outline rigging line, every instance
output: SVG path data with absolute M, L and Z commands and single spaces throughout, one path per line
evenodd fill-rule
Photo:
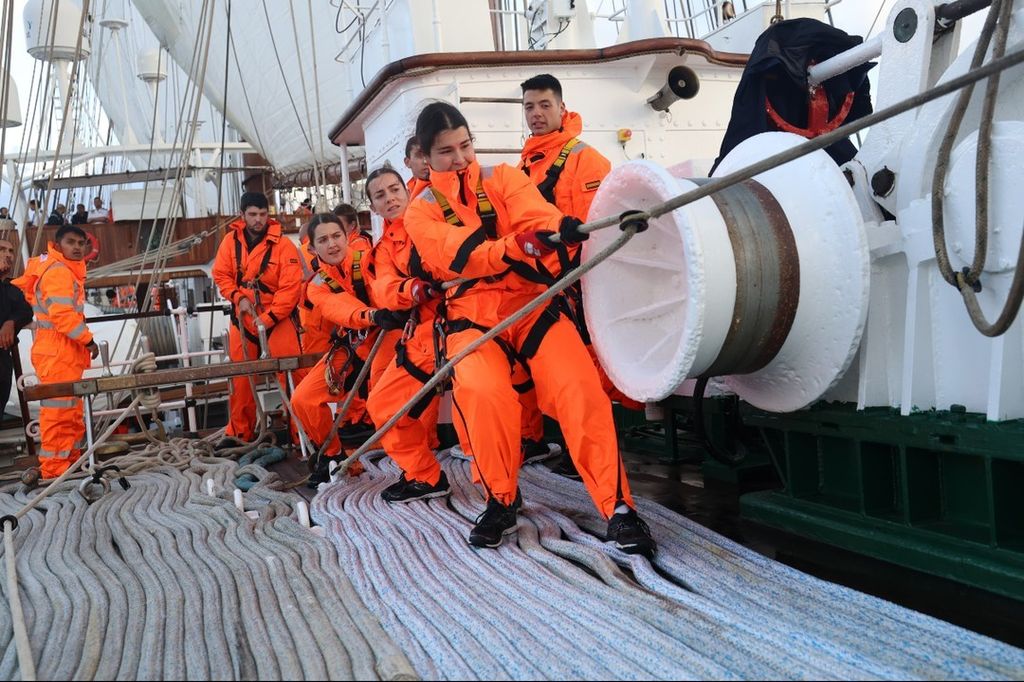
M 228 41 L 225 47 L 224 85 L 221 136 L 220 172 L 218 178 L 217 216 L 221 218 L 223 211 L 222 201 L 224 176 L 223 170 L 225 160 L 224 147 L 225 149 L 228 100 L 229 74 L 232 35 L 231 30 L 231 11 L 232 5 L 231 0 L 227 0 L 227 35 Z M 210 397 L 209 391 L 204 391 L 202 426 L 203 431 L 207 428 Z M 207 351 L 213 351 L 213 339 L 214 313 L 210 312 L 207 342 Z M 215 297 L 211 295 L 211 302 Z
M 187 101 L 190 94 L 186 93 L 186 100 L 183 104 L 180 114 L 179 121 L 184 122 L 186 127 L 179 125 L 172 146 L 176 149 L 178 145 L 178 139 L 181 134 L 185 136 L 182 146 L 169 205 L 175 205 L 181 196 L 184 172 L 184 166 L 192 152 L 199 110 L 202 102 L 202 86 L 193 78 L 200 63 L 205 74 L 205 60 L 200 58 L 201 48 L 197 45 L 189 71 L 190 83 L 194 83 L 193 96 L 194 105 Z M 152 274 L 142 302 L 137 304 L 138 310 L 145 311 L 150 303 L 152 286 L 162 267 L 160 259 L 161 251 L 167 243 L 176 226 L 177 218 L 173 217 L 166 220 L 157 247 L 157 262 L 161 264 Z M 167 188 L 166 181 L 161 190 L 157 206 L 163 206 Z M 151 225 L 150 234 L 157 229 L 158 218 L 154 218 Z M 206 7 L 210 6 L 212 15 L 213 6 L 205 1 L 202 17 L 206 17 Z M 186 108 L 194 109 L 192 115 L 186 118 Z M 150 146 L 150 166 L 152 157 L 154 134 Z M 153 128 L 155 131 L 155 120 L 158 106 L 154 106 L 154 115 Z M 140 271 L 137 281 L 136 289 L 141 283 L 142 274 Z M 212 24 L 212 16 L 204 22 Z M 201 32 L 204 21 L 199 26 Z M 170 162 L 166 170 L 170 171 Z M 140 238 L 142 225 L 140 220 Z M 130 349 L 135 344 L 133 339 Z M 208 50 L 208 42 L 206 48 Z
M 178 119 L 179 123 L 175 130 L 175 135 L 171 145 L 171 150 L 168 154 L 167 174 L 165 174 L 165 182 L 159 195 L 158 206 L 164 205 L 164 200 L 166 193 L 166 182 L 169 178 L 170 162 L 178 146 L 178 141 L 183 131 L 182 123 L 185 119 L 185 111 L 189 103 L 183 99 Z M 144 311 L 149 302 L 152 279 L 141 301 L 137 301 L 136 306 L 139 311 Z M 193 60 L 189 68 L 189 84 L 193 84 L 195 72 L 198 62 L 198 50 L 193 53 Z M 151 135 L 147 159 L 147 165 L 151 168 L 154 151 L 155 136 Z M 154 104 L 151 130 L 155 130 L 156 113 L 159 108 L 159 89 Z M 138 336 L 138 327 L 129 342 L 128 355 L 132 355 Z M 116 352 L 124 333 L 125 324 L 123 324 L 111 352 Z M 144 186 L 142 204 L 144 212 L 149 194 L 149 182 Z M 138 226 L 138 242 L 141 246 L 144 219 L 140 218 Z M 140 270 L 136 277 L 134 288 L 137 292 L 142 282 L 143 274 Z M 150 236 L 157 228 L 158 218 L 154 218 L 150 228 Z M 204 0 L 203 11 L 203 17 L 209 0 Z M 189 90 L 184 94 L 187 100 Z M 165 223 L 165 230 L 170 228 Z M 147 242 L 147 251 L 149 246 Z M 159 251 L 159 243 L 157 249 Z
M 258 147 L 262 153 L 266 153 L 266 148 L 263 144 L 256 121 L 248 94 L 247 89 L 243 87 L 241 90 L 250 118 Z M 234 60 L 235 70 L 241 84 L 245 82 L 242 74 L 233 36 L 229 34 L 229 42 Z
M 311 135 L 322 137 L 319 130 L 314 131 L 312 121 L 308 91 L 305 78 L 305 69 L 303 65 L 302 51 L 298 33 L 294 10 L 294 3 L 288 3 L 290 17 L 295 43 L 295 49 L 301 89 L 307 122 Z M 313 157 L 313 169 L 314 179 L 319 183 L 320 174 L 319 169 L 319 161 L 315 149 L 311 148 L 310 150 Z
M 75 91 L 77 70 L 72 69 L 69 77 L 68 90 L 62 102 L 62 118 L 58 133 L 58 138 L 55 146 L 54 157 L 51 167 L 46 190 L 44 194 L 44 200 L 47 204 L 52 192 L 53 182 L 56 174 L 57 164 L 64 139 L 67 122 L 67 112 Z M 86 20 L 89 15 L 90 0 L 83 0 L 81 16 L 76 39 L 75 56 L 80 59 L 82 54 L 82 45 Z M 44 230 L 37 230 L 33 252 L 38 253 L 41 240 Z M 56 33 L 56 10 L 60 3 L 54 3 L 52 34 Z M 52 38 L 49 46 L 52 57 L 54 44 Z
M 3 23 L 4 49 L 2 59 L 2 71 L 0 75 L 3 79 L 2 84 L 2 101 L 0 101 L 0 120 L 4 121 L 8 120 L 10 91 L 9 85 L 14 82 L 10 75 L 13 28 L 13 17 L 14 11 L 13 0 L 8 0 L 4 2 Z M 6 143 L 7 129 L 5 125 L 0 133 L 0 177 L 2 177 L 2 172 L 6 155 Z
M 271 24 L 266 4 L 266 0 L 262 0 L 261 2 L 274 54 L 290 103 L 301 133 L 311 153 L 315 154 L 315 150 L 306 130 L 302 126 L 301 118 L 287 79 L 276 43 L 274 36 L 275 31 Z
M 312 54 L 313 60 L 313 95 L 315 99 L 315 105 L 313 109 L 316 114 L 316 123 L 315 134 L 316 142 L 319 147 L 319 184 L 316 190 L 321 191 L 327 186 L 327 154 L 324 150 L 324 120 L 321 114 L 321 101 L 319 101 L 319 70 L 316 60 L 316 32 L 313 26 L 313 9 L 312 0 L 306 0 L 306 11 L 309 18 L 309 50 Z M 308 124 L 312 127 L 312 121 Z M 314 171 L 317 166 L 313 165 Z
M 313 13 L 312 0 L 307 0 L 307 8 L 309 19 L 309 25 L 311 48 L 313 59 L 313 72 L 315 103 L 315 108 L 317 120 L 316 138 L 319 145 L 321 164 L 321 187 L 326 187 L 327 183 L 326 170 L 326 153 L 324 147 L 324 130 L 321 105 L 319 94 L 320 87 L 316 43 L 316 33 L 313 21 Z
M 194 51 L 188 74 L 189 84 L 195 87 L 186 89 L 185 96 L 187 100 L 191 91 L 194 104 L 183 101 L 180 120 L 182 123 L 177 126 L 172 147 L 176 148 L 179 135 L 185 134 L 182 158 L 186 158 L 193 150 L 197 125 L 195 125 L 202 102 L 212 34 L 215 1 L 204 0 L 197 34 L 201 36 L 205 26 L 206 33 L 205 44 Z M 158 245 L 156 258 L 142 302 L 137 302 L 137 309 L 142 312 L 149 306 L 154 283 L 162 277 L 166 264 L 167 256 L 165 250 L 171 236 L 176 230 L 178 217 L 175 215 L 167 220 Z M 179 161 L 170 204 L 176 204 L 183 191 L 183 180 L 184 168 Z M 128 349 L 129 356 L 136 350 L 141 330 L 136 324 Z M 122 339 L 127 322 L 122 325 L 114 346 L 115 351 Z M 136 282 L 136 292 L 141 282 L 143 273 L 140 269 Z M 163 205 L 163 200 L 166 190 L 166 183 L 161 192 L 159 205 Z M 187 106 L 193 110 L 187 120 L 184 115 Z M 154 219 L 152 229 L 156 229 L 156 219 Z M 197 68 L 200 74 L 196 78 Z
M 222 120 L 220 160 L 220 173 L 218 177 L 217 198 L 217 216 L 222 215 L 222 202 L 224 173 L 223 175 L 226 135 L 226 127 L 227 121 L 226 114 L 228 106 L 230 58 L 231 53 L 229 47 L 225 44 L 225 60 L 223 94 L 223 109 L 221 113 Z M 226 16 L 227 20 L 227 34 L 228 44 L 231 40 L 231 16 L 232 0 L 227 0 Z M 212 315 L 211 317 L 211 329 L 212 327 Z

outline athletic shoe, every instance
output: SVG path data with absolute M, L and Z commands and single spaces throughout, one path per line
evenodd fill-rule
M 451 491 L 446 475 L 442 470 L 438 482 L 433 485 L 420 481 L 408 481 L 403 473 L 398 482 L 386 488 L 381 494 L 382 499 L 389 503 L 405 503 L 421 499 L 437 498 L 449 495 Z
M 495 548 L 501 545 L 505 535 L 513 533 L 517 530 L 517 513 L 522 500 L 517 493 L 517 498 L 511 505 L 505 506 L 493 498 L 489 500 L 485 509 L 476 519 L 476 523 L 469 536 L 468 540 L 469 544 L 476 547 Z
M 554 473 L 570 479 L 580 481 L 582 478 L 577 469 L 571 457 L 568 452 L 564 452 L 560 460 L 552 469 Z
M 606 540 L 614 543 L 617 548 L 628 554 L 641 554 L 651 559 L 657 547 L 652 537 L 648 526 L 637 514 L 635 510 L 629 508 L 627 512 L 614 514 L 609 520 L 607 529 Z
M 357 447 L 362 445 L 376 430 L 373 425 L 365 422 L 360 422 L 346 425 L 338 429 L 338 437 L 343 444 L 350 447 Z
M 522 439 L 523 465 L 538 463 L 550 458 L 553 455 L 547 443 L 524 438 Z

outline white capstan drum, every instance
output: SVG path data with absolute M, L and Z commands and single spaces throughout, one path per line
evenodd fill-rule
M 864 327 L 869 293 L 869 248 L 861 214 L 846 178 L 828 155 L 821 150 L 650 221 L 650 227 L 583 278 L 585 312 L 598 357 L 616 386 L 633 399 L 652 402 L 669 396 L 687 377 L 721 376 L 728 387 L 757 408 L 780 412 L 799 410 L 818 399 L 843 376 L 855 356 Z M 646 210 L 709 180 L 677 178 L 652 162 L 636 161 L 615 169 L 603 182 L 590 211 L 591 220 L 633 209 Z M 716 169 L 716 176 L 725 175 L 805 141 L 789 133 L 767 133 L 751 138 L 734 149 Z M 585 245 L 584 257 L 608 245 L 617 235 L 612 228 L 594 233 Z

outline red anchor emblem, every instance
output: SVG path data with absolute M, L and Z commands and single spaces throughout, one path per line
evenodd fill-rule
M 824 88 L 818 87 L 812 87 L 809 94 L 808 105 L 808 123 L 806 128 L 800 128 L 786 121 L 773 107 L 770 101 L 766 96 L 766 110 L 769 117 L 779 130 L 796 134 L 809 139 L 833 131 L 843 124 L 848 116 L 854 100 L 855 92 L 848 93 L 842 105 L 834 118 L 829 119 L 829 102 Z

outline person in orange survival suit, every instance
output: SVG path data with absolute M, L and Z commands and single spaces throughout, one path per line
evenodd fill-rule
M 515 532 L 521 499 L 516 481 L 521 460 L 518 397 L 512 386 L 511 369 L 515 357 L 523 359 L 531 371 L 541 409 L 561 423 L 571 455 L 596 506 L 608 520 L 607 539 L 626 552 L 652 554 L 656 546 L 646 525 L 637 515 L 617 445 L 610 400 L 600 389 L 599 377 L 574 326 L 557 303 L 536 310 L 467 356 L 453 371 L 453 401 L 455 418 L 462 421 L 474 453 L 473 466 L 489 500 L 468 538 L 471 546 L 497 547 L 507 533 Z M 468 124 L 458 109 L 444 101 L 427 104 L 417 119 L 416 133 L 431 164 L 431 189 L 412 203 L 405 214 L 405 226 L 426 268 L 436 280 L 470 279 L 446 293 L 445 350 L 449 359 L 545 290 L 551 279 L 539 276 L 536 257 L 555 251 L 551 238 L 556 228 L 563 242 L 579 243 L 587 237 L 578 231 L 580 220 L 561 214 L 520 171 L 504 164 L 484 169 L 477 162 Z
M 267 197 L 261 193 L 247 192 L 241 196 L 241 218 L 229 224 L 228 233 L 220 244 L 213 265 L 212 276 L 222 296 L 232 302 L 231 325 L 229 333 L 229 355 L 233 362 L 258 359 L 260 352 L 255 320 L 259 320 L 268 330 L 268 350 L 272 357 L 296 356 L 302 352 L 295 312 L 302 293 L 303 272 L 301 258 L 295 245 L 283 235 L 281 225 L 269 217 Z M 257 411 L 249 376 L 232 377 L 229 404 L 230 416 L 225 438 L 217 444 L 217 448 L 238 446 L 239 441 L 250 441 L 254 437 Z M 278 374 L 284 400 L 290 395 L 285 374 Z M 293 380 L 299 382 L 306 372 L 294 372 Z M 240 325 L 245 330 L 244 340 L 239 329 Z
M 308 225 L 302 229 L 303 246 L 300 250 L 306 262 L 305 280 L 300 314 L 303 330 L 303 352 L 323 355 L 331 349 L 333 342 L 332 337 L 338 329 L 337 325 L 324 318 L 321 312 L 313 304 L 307 294 L 308 285 L 320 268 L 319 260 L 307 235 Z M 369 303 L 367 281 L 371 270 L 372 236 L 360 228 L 356 210 L 348 203 L 341 203 L 334 208 L 333 212 L 348 235 L 349 247 L 341 268 L 347 273 L 354 285 L 357 296 Z M 364 397 L 360 395 L 354 398 L 345 420 L 339 432 L 342 441 L 350 445 L 362 443 L 374 430 L 367 417 Z M 385 354 L 380 351 L 371 380 L 384 369 L 376 370 L 377 364 L 386 361 Z M 383 342 L 392 348 L 397 337 Z
M 406 141 L 404 164 L 410 171 L 412 175 L 407 184 L 407 188 L 410 200 L 416 198 L 429 184 L 430 167 L 427 159 L 423 152 L 415 135 L 413 135 Z
M 92 334 L 86 325 L 84 313 L 86 265 L 83 258 L 93 248 L 84 229 L 73 225 L 63 225 L 57 230 L 54 242 L 49 243 L 47 253 L 30 260 L 23 275 L 12 282 L 23 291 L 35 313 L 37 330 L 31 353 L 33 365 L 42 384 L 79 380 L 99 351 Z M 39 418 L 41 439 L 40 472 L 43 478 L 54 478 L 65 472 L 78 458 L 84 445 L 85 428 L 82 400 L 73 396 L 42 400 Z
M 586 220 L 595 194 L 605 176 L 611 171 L 611 164 L 602 154 L 579 139 L 584 124 L 578 113 L 568 111 L 564 102 L 561 83 L 551 74 L 540 74 L 522 82 L 524 118 L 532 133 L 521 153 L 520 167 L 531 179 L 548 202 L 554 204 L 563 214 Z M 583 312 L 581 287 L 578 281 L 566 291 L 572 314 L 585 344 L 598 369 L 602 387 L 611 399 L 631 409 L 643 409 L 643 405 L 628 398 L 617 389 L 601 367 L 591 344 Z M 544 266 L 555 275 L 567 272 L 580 264 L 580 247 L 559 245 L 554 253 L 542 259 Z M 571 478 L 580 479 L 567 452 L 554 470 Z M 537 411 L 533 417 L 543 431 L 542 419 Z M 524 412 L 529 403 L 524 400 Z
M 407 313 L 374 307 L 357 295 L 351 276 L 343 267 L 349 248 L 349 237 L 337 216 L 327 213 L 315 214 L 306 228 L 321 267 L 307 289 L 307 295 L 328 321 L 344 330 L 360 331 L 378 327 L 385 332 L 401 330 L 409 317 Z M 297 387 L 292 398 L 292 408 L 316 448 L 321 448 L 332 430 L 334 416 L 329 404 L 344 401 L 346 392 L 352 390 L 354 378 L 376 336 L 370 334 L 357 343 L 348 335 L 336 337 L 337 351 L 326 354 Z M 341 453 L 341 442 L 336 434 L 323 450 L 327 457 L 310 459 L 311 474 L 309 485 L 314 488 L 329 477 L 329 460 Z M 387 356 L 386 338 L 378 354 Z
M 435 361 L 434 334 L 433 330 L 438 299 L 441 295 L 440 283 L 432 280 L 422 266 L 419 255 L 405 232 L 403 215 L 409 202 L 409 195 L 400 175 L 391 167 L 382 167 L 367 175 L 366 186 L 372 209 L 386 220 L 383 235 L 375 250 L 372 292 L 374 301 L 390 309 L 412 309 L 412 319 L 398 346 L 395 362 L 389 364 L 368 397 L 367 406 L 375 425 L 383 425 L 432 377 Z M 448 482 L 432 450 L 431 443 L 435 442 L 439 400 L 436 390 L 424 398 L 381 437 L 381 445 L 404 472 L 399 481 L 382 491 L 382 498 L 388 502 L 404 502 L 447 495 L 451 491 Z

